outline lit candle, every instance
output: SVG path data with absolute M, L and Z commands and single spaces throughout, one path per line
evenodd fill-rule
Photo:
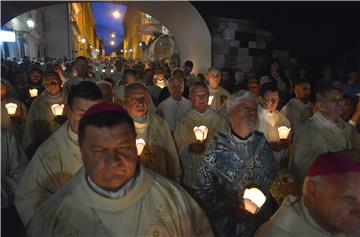
M 35 97 L 38 96 L 38 90 L 34 88 L 35 89 L 29 89 L 29 93 L 31 97 Z
M 282 139 L 287 139 L 288 136 L 291 129 L 292 128 L 288 128 L 284 126 L 282 126 L 278 128 L 279 138 Z
M 266 196 L 264 195 L 262 191 L 257 188 L 251 188 L 245 190 L 243 197 L 244 202 L 245 210 L 253 214 L 257 213 L 258 210 L 262 207 L 266 200 Z
M 64 105 L 62 104 L 53 104 L 51 107 L 51 109 L 54 115 L 57 116 L 61 116 L 63 113 Z
M 12 103 L 8 103 L 6 104 L 5 105 L 5 106 L 9 115 L 14 115 L 16 113 L 17 105 L 18 104 Z
M 142 153 L 145 146 L 145 142 L 144 139 L 139 138 L 141 139 L 136 139 L 137 154 L 139 157 Z
M 214 98 L 214 96 L 209 96 L 208 105 L 211 105 Z
M 203 142 L 207 137 L 208 133 L 208 129 L 207 127 L 202 125 L 202 126 L 197 127 L 196 125 L 193 130 L 195 135 L 196 139 L 197 140 L 201 142 Z

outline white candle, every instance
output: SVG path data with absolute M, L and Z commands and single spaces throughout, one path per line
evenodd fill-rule
M 196 139 L 197 140 L 201 142 L 203 142 L 207 137 L 208 133 L 208 129 L 207 127 L 202 125 L 202 126 L 197 127 L 196 125 L 193 130 L 195 135 Z
M 63 114 L 64 105 L 62 104 L 53 104 L 51 107 L 51 109 L 53 113 L 55 116 L 59 116 Z
M 145 146 L 145 142 L 144 139 L 136 139 L 137 154 L 139 157 L 142 153 Z
M 211 105 L 214 98 L 214 96 L 209 96 L 208 105 Z
M 245 208 L 247 211 L 254 214 L 262 207 L 266 200 L 266 196 L 264 195 L 262 191 L 257 188 L 249 188 L 251 189 L 246 189 L 243 196 Z
M 17 105 L 18 104 L 12 103 L 8 103 L 6 104 L 5 105 L 5 106 L 9 115 L 14 115 L 16 113 Z
M 35 97 L 38 96 L 38 90 L 34 88 L 35 89 L 29 89 L 29 93 L 31 97 Z
M 288 128 L 284 126 L 282 126 L 278 128 L 279 138 L 282 139 L 287 139 L 290 131 L 291 129 L 292 128 Z

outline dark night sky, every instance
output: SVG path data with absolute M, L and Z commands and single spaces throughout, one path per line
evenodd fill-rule
M 328 63 L 343 66 L 344 60 L 344 55 L 351 55 L 347 58 L 356 57 L 359 61 L 360 45 L 360 2 L 242 2 L 191 2 L 198 10 L 205 19 L 211 16 L 225 17 L 252 20 L 258 23 L 259 28 L 271 31 L 275 39 L 275 46 L 279 49 L 289 50 L 292 56 L 294 56 L 307 64 L 315 64 L 320 65 Z

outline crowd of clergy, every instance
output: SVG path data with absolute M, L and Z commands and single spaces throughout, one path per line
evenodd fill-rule
M 233 75 L 228 71 L 211 67 L 205 73 L 193 74 L 193 62 L 189 60 L 182 65 L 175 57 L 170 62 L 108 61 L 94 61 L 81 56 L 74 60 L 18 61 L 2 60 L 1 68 L 1 236 L 239 236 L 243 237 L 290 236 L 315 236 L 360 237 L 360 76 L 358 68 L 348 68 L 342 80 L 334 76 L 331 66 L 325 66 L 320 79 L 316 80 L 302 67 L 281 69 L 278 60 L 272 59 L 266 74 L 257 78 L 240 70 Z

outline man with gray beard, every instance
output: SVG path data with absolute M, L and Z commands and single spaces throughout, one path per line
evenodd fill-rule
M 231 127 L 231 132 L 225 133 L 218 132 L 214 137 L 205 154 L 201 165 L 198 170 L 194 185 L 194 196 L 207 214 L 216 236 L 252 236 L 257 228 L 272 215 L 271 198 L 269 191 L 269 186 L 276 174 L 276 165 L 271 151 L 264 135 L 256 130 L 258 121 L 257 104 L 256 98 L 248 91 L 242 90 L 229 97 L 226 105 Z M 260 189 L 267 198 L 265 203 L 261 208 L 259 212 L 250 219 L 240 214 L 242 209 L 241 205 L 242 199 L 245 189 L 255 185 Z

